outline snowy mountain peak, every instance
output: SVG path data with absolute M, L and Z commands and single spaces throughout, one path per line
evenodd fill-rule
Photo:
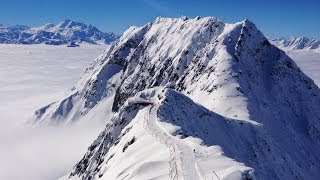
M 48 23 L 41 27 L 42 29 L 47 30 L 55 26 L 55 25 L 51 23 Z
M 109 68 L 102 68 L 100 71 L 101 66 L 94 65 L 89 69 L 99 68 L 93 71 L 98 74 L 91 76 L 85 76 L 91 79 L 83 79 L 82 86 L 86 83 L 85 87 L 77 87 L 78 91 L 73 92 L 69 98 L 74 97 L 74 93 L 78 96 L 83 96 L 83 101 L 81 106 L 85 109 L 91 109 L 101 100 L 108 95 L 106 92 L 108 88 L 114 89 L 115 93 L 115 102 L 113 103 L 112 110 L 117 111 L 127 98 L 148 87 L 161 86 L 173 87 L 179 91 L 183 91 L 194 97 L 195 101 L 228 117 L 236 116 L 244 120 L 253 121 L 248 112 L 247 105 L 247 99 L 240 87 L 239 74 L 245 70 L 252 71 L 260 66 L 261 75 L 270 73 L 271 69 L 270 65 L 281 62 L 273 56 L 269 58 L 263 54 L 266 48 L 274 51 L 274 55 L 283 56 L 282 52 L 271 46 L 267 40 L 254 24 L 248 20 L 233 24 L 226 24 L 213 17 L 207 17 L 190 19 L 180 18 L 162 18 L 158 17 L 154 23 L 149 23 L 142 27 L 131 27 L 124 33 L 117 43 L 111 46 L 101 58 L 97 60 L 102 67 L 107 67 L 111 64 L 114 64 L 112 69 L 118 69 L 114 72 L 109 72 Z M 118 85 L 114 84 L 110 87 L 103 84 L 109 81 L 113 74 L 122 72 L 122 77 L 126 77 L 121 80 Z M 79 115 L 63 115 L 56 111 L 54 117 L 69 118 L 73 119 Z M 224 104 L 226 100 L 242 102 L 236 106 L 232 103 L 228 106 L 221 106 L 220 102 Z M 214 101 L 198 101 L 210 95 Z M 225 100 L 216 100 L 218 95 L 223 95 L 229 98 Z M 105 73 L 109 74 L 107 79 L 98 79 L 106 76 Z M 40 113 L 37 118 L 42 120 L 42 113 Z M 217 86 L 224 81 L 225 86 Z M 92 82 L 99 82 L 99 87 Z M 72 105 L 73 100 L 67 100 Z M 253 55 L 254 53 L 255 57 L 247 58 Z M 88 110 L 82 110 L 84 114 Z M 228 78 L 228 82 L 223 80 Z M 233 96 L 234 93 L 239 95 Z M 246 72 L 250 74 L 253 72 Z
M 95 27 L 91 25 L 88 25 L 70 20 L 67 19 L 55 25 L 50 23 L 43 26 L 30 28 L 30 27 L 20 25 L 7 27 L 2 29 L 0 33 L 0 43 L 17 44 L 41 44 L 41 43 L 54 45 L 67 44 L 71 42 L 76 43 L 105 44 L 111 43 L 119 37 L 113 33 L 104 33 L 99 30 Z
M 213 17 L 197 17 L 193 19 L 183 18 L 158 18 L 153 22 L 140 27 L 131 27 L 113 44 L 88 67 L 84 75 L 62 100 L 48 105 L 36 111 L 34 124 L 64 124 L 86 119 L 108 121 L 106 128 L 88 149 L 84 157 L 75 167 L 72 173 L 65 178 L 74 179 L 96 179 L 100 178 L 127 179 L 152 179 L 158 177 L 165 179 L 172 177 L 199 179 L 216 178 L 220 179 L 236 177 L 236 179 L 257 177 L 257 179 L 287 179 L 302 178 L 311 179 L 319 176 L 320 156 L 317 152 L 320 148 L 320 111 L 320 89 L 298 67 L 285 53 L 271 44 L 253 23 L 247 20 L 233 24 L 224 23 Z M 151 152 L 155 152 L 162 156 L 153 156 Z M 183 156 L 172 152 L 181 152 Z M 168 162 L 175 162 L 169 167 Z M 137 163 L 136 157 L 141 157 Z M 112 114 L 113 119 L 108 118 Z
M 73 22 L 73 21 L 69 19 L 65 19 L 60 23 L 65 23 L 69 24 L 69 23 Z
M 86 27 L 88 26 L 82 23 L 78 22 L 77 22 L 67 19 L 64 20 L 57 25 L 57 27 L 61 28 L 62 29 L 68 28 L 79 27 Z

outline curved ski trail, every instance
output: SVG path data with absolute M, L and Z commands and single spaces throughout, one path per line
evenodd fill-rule
M 147 121 L 146 125 L 150 129 L 152 129 L 154 133 L 157 140 L 164 144 L 169 148 L 170 152 L 170 161 L 175 161 L 175 167 L 172 168 L 171 162 L 169 163 L 170 167 L 170 174 L 172 173 L 172 169 L 176 168 L 175 169 L 177 178 L 171 178 L 173 179 L 196 180 L 201 180 L 203 179 L 199 170 L 197 164 L 196 158 L 194 153 L 194 149 L 189 146 L 180 140 L 171 135 L 171 134 L 158 123 L 157 118 L 157 110 L 158 105 L 151 105 L 153 106 L 148 106 L 147 117 L 146 116 Z
M 182 172 L 180 167 L 178 167 L 178 159 L 179 161 L 178 154 L 178 149 L 174 142 L 170 137 L 170 136 L 155 126 L 153 120 L 150 120 L 150 112 L 153 105 L 151 106 L 149 105 L 143 120 L 143 127 L 152 137 L 162 144 L 166 146 L 170 153 L 169 168 L 169 175 L 170 179 L 175 180 L 179 180 L 184 178 L 180 176 L 183 175 L 179 172 Z

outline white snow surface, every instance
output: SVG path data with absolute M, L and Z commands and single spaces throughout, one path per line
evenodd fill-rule
M 318 152 L 320 148 L 320 91 L 316 84 L 307 76 L 286 53 L 271 44 L 249 19 L 233 24 L 224 23 L 213 17 L 198 17 L 193 19 L 183 18 L 157 18 L 154 23 L 149 23 L 142 27 L 130 27 L 119 40 L 108 48 L 88 69 L 83 77 L 61 100 L 36 111 L 34 123 L 38 125 L 51 124 L 66 124 L 79 121 L 106 100 L 111 98 L 112 106 L 103 106 L 106 111 L 117 112 L 75 167 L 72 172 L 61 179 L 161 179 L 233 179 L 253 178 L 262 179 L 317 179 L 320 175 L 320 156 Z M 152 151 L 147 153 L 145 149 L 153 146 Z M 158 154 L 163 155 L 160 161 Z
M 162 97 L 171 96 L 165 101 L 171 103 L 184 104 L 193 102 L 181 94 L 172 91 L 159 88 L 148 90 L 142 92 L 135 98 L 137 103 L 130 102 L 126 104 L 112 120 L 113 124 L 108 125 L 105 131 L 101 133 L 98 139 L 89 147 L 89 151 L 78 164 L 70 179 L 78 179 L 77 174 L 77 170 L 81 171 L 83 163 L 89 162 L 88 174 L 84 174 L 82 178 L 89 179 L 93 177 L 101 179 L 212 179 L 241 179 L 244 171 L 247 175 L 245 176 L 251 177 L 252 169 L 244 165 L 222 155 L 221 147 L 217 146 L 206 147 L 201 145 L 201 140 L 191 136 L 183 139 L 180 139 L 185 130 L 190 130 L 175 124 L 173 119 L 166 119 L 172 122 L 164 122 L 163 116 L 170 116 L 170 106 L 163 105 L 163 102 L 157 99 L 158 95 Z M 199 108 L 190 108 L 188 113 L 198 115 L 200 109 L 204 109 L 195 104 L 190 106 L 195 106 Z M 198 120 L 186 122 L 185 127 L 196 127 L 200 125 Z M 148 107 L 140 106 L 141 98 L 145 98 L 151 102 Z M 174 118 L 178 119 L 185 115 L 177 113 Z M 209 125 L 204 122 L 201 126 L 205 127 Z M 68 179 L 68 175 L 60 179 Z M 134 118 L 129 123 L 130 118 Z M 179 133 L 179 137 L 176 137 L 177 133 Z M 92 158 L 88 161 L 87 162 L 87 158 Z M 196 132 L 190 132 L 191 134 Z
M 72 167 L 81 156 L 86 148 L 102 129 L 106 125 L 104 121 L 86 123 L 73 126 L 74 127 L 51 127 L 33 128 L 25 124 L 35 110 L 44 105 L 49 101 L 55 101 L 63 97 L 66 90 L 75 83 L 84 72 L 86 67 L 108 46 L 88 45 L 84 45 L 78 48 L 69 48 L 62 46 L 32 45 L 0 45 L 0 155 L 0 179 L 9 180 L 23 180 L 27 179 L 38 180 L 53 180 L 71 171 Z

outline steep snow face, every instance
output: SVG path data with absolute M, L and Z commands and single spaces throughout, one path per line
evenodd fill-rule
M 180 91 L 185 92 L 195 100 L 210 109 L 215 109 L 220 113 L 226 115 L 226 111 L 231 111 L 235 114 L 227 113 L 233 117 L 236 113 L 243 119 L 249 120 L 249 116 L 246 107 L 245 102 L 246 98 L 240 95 L 236 89 L 239 86 L 234 77 L 236 72 L 231 73 L 232 61 L 234 61 L 233 56 L 229 54 L 228 50 L 233 51 L 242 29 L 243 22 L 232 25 L 225 24 L 214 18 L 199 18 L 188 20 L 184 18 L 176 19 L 164 19 L 158 18 L 154 24 L 146 25 L 143 29 L 150 29 L 142 35 L 145 30 L 138 31 L 138 33 L 129 33 L 140 38 L 130 38 L 128 42 L 126 34 L 118 41 L 126 44 L 120 46 L 128 49 L 120 49 L 120 53 L 125 52 L 129 53 L 126 59 L 120 58 L 124 55 L 117 56 L 113 59 L 126 66 L 126 71 L 120 87 L 118 88 L 113 109 L 115 112 L 120 105 L 124 102 L 126 98 L 145 88 L 156 86 L 165 86 L 174 87 Z M 230 94 L 239 94 L 239 96 L 231 96 L 222 102 L 222 97 L 226 97 Z M 135 47 L 130 47 L 126 41 L 133 45 L 132 40 L 138 41 Z M 230 105 L 238 107 L 232 109 Z M 227 46 L 234 46 L 228 49 Z M 222 87 L 222 83 L 227 84 Z M 226 104 L 221 107 L 221 103 Z M 212 99 L 209 100 L 208 95 Z M 233 103 L 237 101 L 237 105 Z
M 320 48 L 320 41 L 319 39 L 311 38 L 311 39 L 304 37 L 294 37 L 289 39 L 281 38 L 269 38 L 269 40 L 271 43 L 284 50 L 303 49 L 316 49 Z
M 319 137 L 320 133 L 320 90 L 311 79 L 307 77 L 285 53 L 272 45 L 255 26 L 252 22 L 247 20 L 233 24 L 226 24 L 212 17 L 190 19 L 184 17 L 180 18 L 157 18 L 154 23 L 149 23 L 142 27 L 130 27 L 119 40 L 108 48 L 88 69 L 77 85 L 73 87 L 63 100 L 51 104 L 41 109 L 36 112 L 36 123 L 62 123 L 71 122 L 84 116 L 102 101 L 109 98 L 113 103 L 112 107 L 106 105 L 105 109 L 117 113 L 127 113 L 125 101 L 146 89 L 157 87 L 165 87 L 175 89 L 192 100 L 183 100 L 180 104 L 193 103 L 193 107 L 182 107 L 178 104 L 170 103 L 167 108 L 176 109 L 185 109 L 184 116 L 178 116 L 179 120 L 171 120 L 176 117 L 164 116 L 162 120 L 179 128 L 185 134 L 192 132 L 189 136 L 200 139 L 204 144 L 209 146 L 216 145 L 222 147 L 227 157 L 246 164 L 246 166 L 237 166 L 240 173 L 232 172 L 224 174 L 218 170 L 217 174 L 222 177 L 250 175 L 250 166 L 257 172 L 256 176 L 260 179 L 269 179 L 274 176 L 278 179 L 307 178 L 311 179 L 319 175 L 319 157 L 317 151 L 320 147 Z M 201 176 L 201 166 L 205 167 L 211 165 L 212 160 L 198 161 L 196 156 L 187 160 L 183 159 L 175 163 L 176 172 L 188 169 L 196 174 L 195 179 Z M 84 159 L 75 172 L 78 175 L 88 178 L 97 175 L 92 171 L 99 172 L 99 163 L 90 157 L 93 152 L 89 149 L 89 157 Z M 198 134 L 207 130 L 201 125 L 192 125 L 194 119 L 208 121 L 208 128 L 215 132 L 207 136 Z M 178 139 L 175 144 L 178 150 L 190 155 L 190 142 L 183 143 Z M 189 113 L 195 111 L 190 109 L 200 109 L 205 110 L 215 118 L 194 117 Z M 117 137 L 127 124 L 117 127 L 115 122 L 108 125 L 113 133 L 117 128 L 118 135 L 101 135 L 105 138 Z M 232 145 L 225 144 L 224 140 L 209 139 L 214 136 L 225 137 Z M 235 125 L 225 126 L 229 119 L 240 123 L 239 127 Z M 109 177 L 122 178 L 126 175 L 125 170 L 121 170 L 120 176 L 114 174 Z M 188 160 L 198 162 L 194 167 L 185 164 Z M 106 154 L 111 149 L 112 143 L 104 146 Z M 248 132 L 239 128 L 242 123 Z M 137 108 L 135 114 L 142 113 Z M 209 124 L 215 120 L 217 124 Z M 200 145 L 200 149 L 208 149 Z M 171 134 L 175 131 L 166 130 Z M 220 127 L 225 132 L 219 132 Z M 89 167 L 90 173 L 85 172 Z M 315 154 L 312 158 L 309 154 Z M 159 132 L 159 128 L 154 131 Z M 156 178 L 151 176 L 147 178 Z
M 112 33 L 104 33 L 99 30 L 94 26 L 68 20 L 65 20 L 56 25 L 50 23 L 40 27 L 29 27 L 20 25 L 7 27 L 1 26 L 0 29 L 0 43 L 13 44 L 48 44 L 55 45 L 66 44 L 70 42 L 84 43 L 97 44 L 108 44 L 116 40 L 118 36 Z

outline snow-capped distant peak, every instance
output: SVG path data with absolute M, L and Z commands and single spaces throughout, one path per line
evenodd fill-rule
M 86 24 L 77 22 L 67 19 L 63 21 L 58 24 L 57 23 L 57 27 L 61 29 L 65 29 L 77 27 L 82 27 L 86 28 L 87 26 Z
M 55 26 L 55 25 L 51 23 L 48 23 L 41 27 L 43 30 L 48 30 L 53 27 Z
M 55 25 L 50 23 L 43 26 L 30 28 L 26 26 L 19 26 L 2 27 L 2 31 L 0 33 L 0 43 L 15 44 L 42 44 L 40 43 L 56 45 L 63 44 L 67 44 L 73 42 L 77 43 L 104 44 L 108 44 L 116 40 L 119 37 L 113 33 L 106 33 L 102 32 L 92 25 L 88 25 L 67 19 Z
M 33 31 L 36 33 L 38 31 L 50 31 L 51 28 L 55 26 L 55 25 L 51 23 L 48 23 L 44 25 L 39 27 L 33 27 L 29 29 Z
M 320 48 L 320 40 L 315 38 L 299 37 L 292 37 L 288 39 L 284 38 L 269 38 L 269 40 L 271 43 L 284 50 L 304 49 L 316 49 Z

